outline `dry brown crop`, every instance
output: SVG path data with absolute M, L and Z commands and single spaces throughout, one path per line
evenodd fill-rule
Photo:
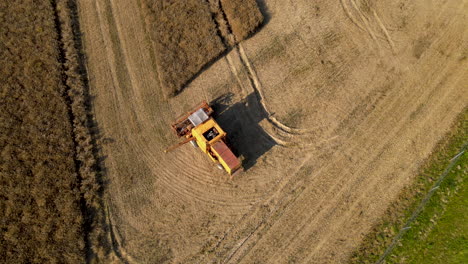
M 217 30 L 210 13 L 209 7 L 205 2 L 197 0 L 179 1 L 156 1 L 146 0 L 147 10 L 149 14 L 146 16 L 151 30 L 151 36 L 154 41 L 159 67 L 160 77 L 163 84 L 168 90 L 168 95 L 173 95 L 179 91 L 208 61 L 212 60 L 226 49 L 217 33 Z
M 204 1 L 198 0 L 176 1 L 144 0 L 144 6 L 145 16 L 150 35 L 154 43 L 160 81 L 165 90 L 167 96 L 173 96 L 182 90 L 201 70 L 212 62 L 235 43 L 235 41 L 228 41 L 232 32 L 237 41 L 241 41 L 255 30 L 262 21 L 262 16 L 254 0 L 244 1 L 223 1 L 221 6 L 218 0 Z M 226 5 L 226 14 L 222 9 Z
M 221 0 L 222 8 L 226 15 L 229 25 L 231 26 L 232 32 L 235 36 L 237 42 L 239 42 L 250 36 L 261 24 L 263 21 L 263 16 L 260 11 L 255 0 Z
M 1 224 L 0 249 L 0 263 L 49 263 L 53 262 L 84 263 L 83 220 L 80 199 L 80 183 L 76 173 L 75 150 L 70 121 L 70 112 L 64 96 L 66 89 L 62 82 L 62 75 L 53 5 L 49 2 L 38 2 L 24 1 L 12 3 L 8 1 L 3 1 L 0 5 L 0 56 L 2 65 L 0 75 L 1 82 L 0 99 L 0 178 L 1 182 L 0 195 L 0 206 L 3 213 Z
M 56 12 L 59 34 L 59 44 L 63 53 L 62 57 L 64 80 L 67 90 L 65 96 L 71 112 L 71 117 L 70 121 L 72 124 L 74 140 L 76 151 L 75 159 L 78 165 L 76 169 L 80 179 L 80 189 L 82 197 L 82 209 L 86 220 L 84 224 L 84 231 L 83 235 L 87 244 L 86 250 L 89 260 L 103 260 L 109 251 L 109 244 L 107 240 L 106 225 L 104 206 L 102 199 L 103 190 L 102 183 L 103 174 L 99 162 L 97 143 L 98 138 L 97 127 L 91 114 L 90 97 L 87 85 L 87 75 L 84 63 L 84 55 L 82 51 L 78 16 L 76 3 L 72 1 L 62 0 L 56 1 Z
M 79 50 L 80 44 L 76 10 L 73 1 L 60 0 L 35 4 L 27 0 L 13 3 L 7 2 L 0 3 L 0 54 L 2 66 L 0 76 L 2 83 L 0 93 L 0 179 L 2 183 L 0 191 L 0 206 L 5 215 L 1 222 L 0 251 L 0 263 L 48 263 L 53 262 L 82 263 L 105 253 L 104 246 L 106 233 L 102 230 L 103 216 L 98 169 L 96 155 L 95 140 L 91 135 L 92 120 L 89 107 L 89 96 L 86 90 L 84 68 Z

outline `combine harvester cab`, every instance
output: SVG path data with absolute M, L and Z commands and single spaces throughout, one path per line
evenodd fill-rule
M 208 155 L 213 162 L 217 163 L 218 167 L 225 170 L 231 175 L 242 170 L 241 163 L 237 157 L 233 153 L 226 143 L 227 134 L 211 116 L 213 113 L 213 109 L 204 101 L 192 111 L 178 118 L 171 126 L 173 130 L 178 137 L 186 137 L 186 140 L 174 146 L 167 149 L 166 152 L 174 149 L 188 142 L 191 142 L 193 146 L 198 146 L 202 151 Z

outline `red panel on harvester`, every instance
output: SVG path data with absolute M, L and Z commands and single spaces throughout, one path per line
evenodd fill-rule
M 212 146 L 213 148 L 220 156 L 231 169 L 235 169 L 235 168 L 240 166 L 240 162 L 238 159 L 227 146 L 223 141 L 218 141 Z

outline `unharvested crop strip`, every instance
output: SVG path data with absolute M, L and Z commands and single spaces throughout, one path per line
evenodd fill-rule
M 93 120 L 85 62 L 80 33 L 77 4 L 74 0 L 51 0 L 54 11 L 54 20 L 57 33 L 57 40 L 59 52 L 59 59 L 62 69 L 62 82 L 65 88 L 62 95 L 66 102 L 68 114 L 72 128 L 72 139 L 75 147 L 73 154 L 78 181 L 80 188 L 80 206 L 84 220 L 83 224 L 86 259 L 87 263 L 91 261 L 97 256 L 95 250 L 106 247 L 102 243 L 104 236 L 105 224 L 102 200 L 102 172 L 97 144 L 97 127 Z
M 228 49 L 232 48 L 236 43 L 236 38 L 233 33 L 231 26 L 223 9 L 222 4 L 220 0 L 208 0 L 210 6 L 210 10 L 212 14 L 213 20 L 216 25 L 219 37 L 222 39 L 225 46 Z
M 65 88 L 63 91 L 62 96 L 66 102 L 67 112 L 72 129 L 71 130 L 73 144 L 76 148 L 72 151 L 73 155 L 73 160 L 79 186 L 82 186 L 83 178 L 80 172 L 80 166 L 77 155 L 77 149 L 76 149 L 78 145 L 75 127 L 73 125 L 76 118 L 72 110 L 72 100 L 69 95 L 71 88 L 68 86 L 67 81 L 68 77 L 66 73 L 67 72 L 66 63 L 66 54 L 65 49 L 63 41 L 62 30 L 62 26 L 59 18 L 56 0 L 51 0 L 52 8 L 53 6 L 54 21 L 57 34 L 58 53 L 59 57 L 58 59 L 60 63 L 62 68 L 61 73 L 62 84 Z M 91 254 L 90 241 L 88 234 L 88 232 L 91 228 L 91 224 L 89 221 L 88 210 L 84 196 L 82 192 L 80 192 L 80 206 L 81 212 L 83 216 L 83 220 L 82 227 L 84 231 L 84 241 L 85 245 L 86 261 L 89 262 Z
M 0 99 L 0 147 L 2 154 L 0 161 L 0 180 L 4 183 L 0 191 L 0 196 L 5 197 L 1 204 L 5 210 L 1 223 L 0 248 L 0 258 L 2 263 L 47 263 L 56 262 L 79 263 L 85 262 L 85 240 L 83 234 L 83 215 L 80 200 L 81 196 L 76 168 L 80 165 L 77 161 L 69 110 L 64 93 L 63 58 L 58 41 L 59 37 L 55 1 L 37 2 L 34 6 L 27 1 L 3 1 L 0 5 L 0 47 L 0 51 L 4 67 L 0 74 L 4 82 Z
M 227 48 L 231 46 L 229 43 L 227 29 L 229 25 L 226 20 L 223 19 L 223 17 L 222 13 L 220 9 L 220 5 L 219 0 L 208 0 L 209 5 L 212 18 L 216 26 L 218 36 L 220 37 L 225 47 Z
M 177 94 L 202 71 L 222 54 L 226 49 L 213 19 L 212 8 L 207 1 L 196 0 L 178 1 L 169 2 L 160 0 L 144 0 L 143 4 L 146 22 L 148 26 L 151 38 L 154 42 L 155 52 L 161 73 L 161 78 L 163 86 L 166 91 L 165 95 L 169 97 Z
M 263 22 L 263 14 L 261 13 L 257 3 L 255 0 L 220 0 L 221 5 L 224 15 L 225 19 L 229 22 L 231 30 L 236 39 L 236 43 L 248 38 Z
M 176 95 L 200 74 L 217 60 L 227 53 L 226 51 L 233 48 L 235 44 L 244 39 L 258 27 L 263 19 L 255 0 L 237 1 L 233 3 L 217 0 L 192 0 L 168 2 L 161 0 L 143 0 L 142 4 L 146 22 L 153 41 L 160 72 L 160 78 L 166 97 L 171 97 Z M 223 4 L 229 5 L 229 12 L 225 12 Z M 233 20 L 237 26 L 236 30 L 229 19 Z

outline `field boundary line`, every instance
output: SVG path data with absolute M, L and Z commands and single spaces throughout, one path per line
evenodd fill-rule
M 406 222 L 404 226 L 400 229 L 398 233 L 394 238 L 391 243 L 386 249 L 382 255 L 377 261 L 376 264 L 382 264 L 387 256 L 391 253 L 395 246 L 402 237 L 406 232 L 407 230 L 411 228 L 411 225 L 419 215 L 422 211 L 429 200 L 435 192 L 439 188 L 441 184 L 460 157 L 464 154 L 468 145 L 466 141 L 459 151 L 454 157 L 450 159 L 450 162 L 439 177 L 438 179 L 425 196 L 421 201 L 417 208 L 413 211 L 410 217 Z

